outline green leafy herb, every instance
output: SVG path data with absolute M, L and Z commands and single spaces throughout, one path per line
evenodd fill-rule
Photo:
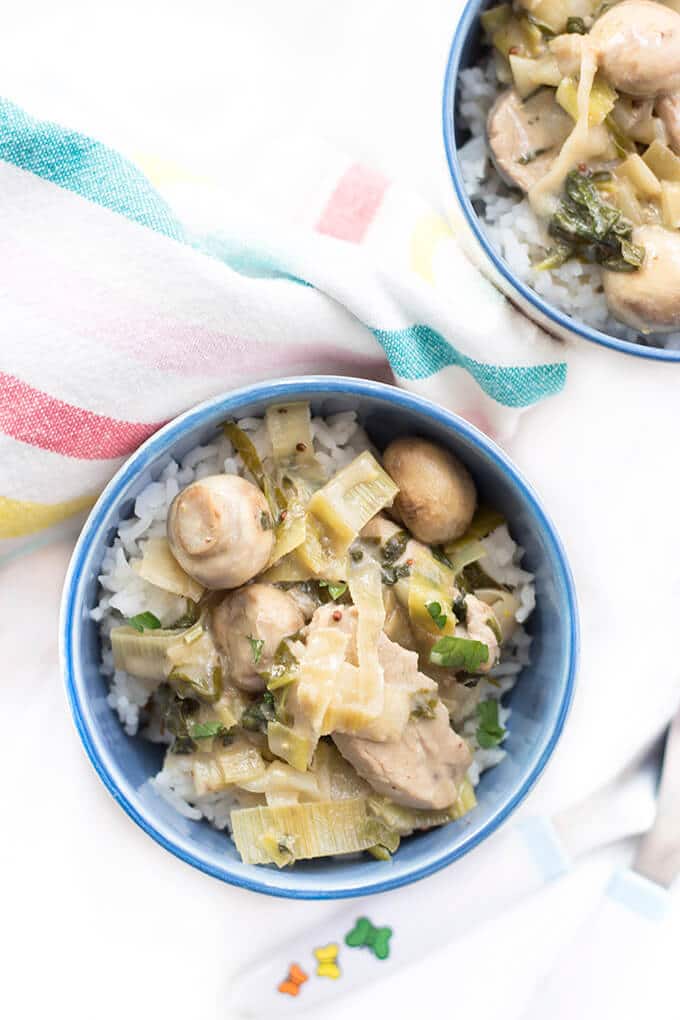
M 195 740 L 208 738 L 212 738 L 226 732 L 226 727 L 218 720 L 201 723 L 196 723 L 191 726 L 189 730 L 190 737 Z
M 570 259 L 574 253 L 574 249 L 572 245 L 560 243 L 551 247 L 546 250 L 544 256 L 540 261 L 533 263 L 532 268 L 538 271 L 544 271 L 558 268 Z
M 387 566 L 394 564 L 404 553 L 410 537 L 406 531 L 402 530 L 397 532 L 384 543 L 381 549 L 381 555 L 382 563 Z
M 499 590 L 503 590 L 503 586 L 490 577 L 481 567 L 478 562 L 474 562 L 467 565 L 456 578 L 456 583 L 468 593 L 480 588 L 489 588 Z
M 153 630 L 161 628 L 161 622 L 152 612 L 143 612 L 127 620 L 128 624 L 141 633 L 145 630 Z
M 446 614 L 442 612 L 442 608 L 439 602 L 434 601 L 426 604 L 427 611 L 435 624 L 440 630 L 444 628 L 446 624 L 447 618 Z
M 470 673 L 476 672 L 480 666 L 488 661 L 489 651 L 487 644 L 474 640 L 452 636 L 446 636 L 437 641 L 430 652 L 430 661 L 435 665 L 453 669 L 464 670 Z
M 583 35 L 587 34 L 587 28 L 583 18 L 574 16 L 567 17 L 566 28 L 566 32 L 572 34 L 579 34 Z
M 397 583 L 397 581 L 410 575 L 410 566 L 406 564 L 397 564 L 393 566 L 387 566 L 383 567 L 381 572 L 383 585 L 391 586 Z
M 264 645 L 264 639 L 257 639 L 249 635 L 246 639 L 250 642 L 251 651 L 254 663 L 256 664 L 260 661 Z
M 196 750 L 197 746 L 189 734 L 190 718 L 199 708 L 199 702 L 191 698 L 182 699 L 176 696 L 172 689 L 165 685 L 159 689 L 158 699 L 161 709 L 162 730 L 166 730 L 176 738 L 171 747 L 172 753 L 181 754 L 191 753 Z
M 276 650 L 271 668 L 266 671 L 261 671 L 260 675 L 265 679 L 268 689 L 273 691 L 283 687 L 297 680 L 299 672 L 299 661 L 293 653 L 288 642 L 299 639 L 300 635 L 296 633 L 288 638 L 283 639 Z
M 587 262 L 599 264 L 612 271 L 633 272 L 641 266 L 645 253 L 644 248 L 632 243 L 633 224 L 615 207 L 604 202 L 588 171 L 573 170 L 568 174 L 565 183 L 565 193 L 548 226 L 549 234 L 572 248 L 571 256 L 576 256 Z
M 168 681 L 174 689 L 178 697 L 182 699 L 190 699 L 199 698 L 204 701 L 213 702 L 219 699 L 223 689 L 223 676 L 221 667 L 216 666 L 207 672 L 204 667 L 187 664 L 174 667 L 168 675 Z
M 534 150 L 530 150 L 522 154 L 516 161 L 521 165 L 527 165 L 535 160 L 542 155 L 550 151 L 551 147 L 545 147 L 541 148 L 538 148 Z
M 506 732 L 499 722 L 499 708 L 498 701 L 491 699 L 479 703 L 477 707 L 478 723 L 476 737 L 480 748 L 488 749 L 498 745 L 503 739 Z
M 442 548 L 434 545 L 430 550 L 434 558 L 441 563 L 449 568 L 453 569 L 453 564 Z
M 270 514 L 263 510 L 260 514 L 260 525 L 263 530 L 273 530 L 273 523 Z
M 364 555 L 363 551 L 359 548 L 352 548 L 350 551 L 350 555 L 353 562 L 357 563 L 361 561 Z
M 464 624 L 467 622 L 467 605 L 464 594 L 459 593 L 453 602 L 452 607 L 457 620 L 459 623 Z
M 333 601 L 334 601 L 343 596 L 347 590 L 347 582 L 333 582 L 325 580 L 319 580 L 319 588 L 326 588 Z
M 254 731 L 266 732 L 268 722 L 276 719 L 276 706 L 273 694 L 269 691 L 265 691 L 261 699 L 248 706 L 242 715 L 240 721 L 240 725 L 247 730 Z

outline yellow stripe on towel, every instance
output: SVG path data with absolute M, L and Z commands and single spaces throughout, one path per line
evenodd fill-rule
M 96 500 L 96 496 L 88 495 L 60 503 L 50 504 L 18 500 L 0 496 L 0 539 L 10 539 L 32 534 L 45 529 L 77 513 L 90 508 Z
M 411 269 L 429 283 L 434 283 L 433 260 L 435 251 L 440 241 L 444 238 L 453 236 L 450 228 L 446 222 L 441 216 L 431 213 L 422 217 L 416 225 L 411 236 L 410 255 Z

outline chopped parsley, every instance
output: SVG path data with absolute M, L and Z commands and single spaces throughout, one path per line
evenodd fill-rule
M 257 731 L 266 732 L 268 722 L 276 719 L 276 705 L 274 696 L 270 691 L 266 691 L 260 700 L 249 705 L 241 716 L 240 725 L 245 729 L 252 731 Z
M 145 630 L 153 630 L 161 628 L 161 622 L 152 612 L 143 612 L 128 619 L 128 624 L 141 633 Z
M 257 639 L 249 635 L 246 639 L 250 642 L 251 651 L 254 663 L 257 664 L 261 658 L 264 645 L 264 639 Z
M 542 155 L 550 151 L 550 147 L 544 147 L 542 148 L 538 148 L 534 150 L 530 150 L 522 154 L 517 160 L 520 165 L 526 165 L 532 162 Z
M 587 28 L 583 18 L 574 16 L 567 17 L 566 28 L 566 32 L 570 34 L 579 34 L 583 35 L 587 34 Z
M 350 555 L 353 562 L 357 563 L 362 560 L 364 555 L 363 551 L 359 548 L 354 548 L 350 550 Z
M 452 604 L 452 608 L 458 622 L 464 625 L 467 621 L 467 605 L 464 594 L 459 593 L 454 600 Z
M 439 602 L 433 601 L 434 602 L 427 603 L 426 606 L 428 613 L 437 627 L 441 630 L 445 627 L 447 620 L 446 614 L 442 612 L 442 607 Z
M 333 601 L 335 601 L 344 595 L 348 587 L 346 582 L 335 582 L 324 580 L 319 580 L 319 588 L 326 588 Z
M 195 740 L 216 737 L 227 731 L 226 728 L 220 721 L 216 720 L 202 723 L 196 723 L 191 726 L 189 730 L 190 737 Z
M 487 645 L 479 641 L 452 636 L 446 636 L 437 641 L 430 653 L 430 660 L 434 665 L 460 670 L 464 670 L 469 673 L 475 673 L 481 665 L 487 662 L 489 657 L 489 650 Z
M 263 530 L 273 530 L 273 524 L 271 516 L 265 511 L 260 512 L 260 525 Z
M 384 566 L 381 572 L 383 585 L 391 586 L 397 583 L 397 581 L 410 575 L 410 568 L 408 564 L 397 564 L 393 566 Z
M 381 557 L 383 564 L 388 566 L 393 564 L 404 554 L 409 538 L 408 532 L 402 530 L 397 532 L 382 545 L 381 552 Z
M 497 700 L 491 699 L 479 703 L 477 707 L 478 723 L 476 735 L 479 746 L 485 750 L 496 746 L 505 738 L 506 731 L 499 723 L 499 705 Z

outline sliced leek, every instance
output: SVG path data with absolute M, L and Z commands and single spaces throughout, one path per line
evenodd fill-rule
M 297 803 L 300 796 L 307 800 L 322 800 L 316 776 L 309 772 L 300 772 L 289 765 L 278 762 L 274 762 L 267 766 L 266 771 L 254 779 L 238 783 L 241 787 L 249 792 L 262 794 L 266 796 L 268 806 L 272 806 L 274 799 L 281 803 Z
M 171 552 L 168 541 L 165 537 L 149 538 L 144 544 L 141 559 L 132 561 L 131 566 L 144 580 L 163 590 L 189 599 L 193 602 L 199 602 L 204 592 L 204 588 L 184 571 Z
M 222 693 L 222 671 L 216 649 L 209 633 L 203 629 L 201 624 L 197 624 L 166 650 L 166 655 L 170 667 L 167 676 L 168 681 L 178 692 L 181 696 L 194 696 L 211 701 L 216 701 Z
M 457 798 L 451 806 L 442 810 L 419 810 L 398 805 L 386 798 L 373 796 L 368 798 L 368 808 L 370 813 L 390 829 L 402 836 L 408 835 L 415 831 L 427 829 L 460 819 L 477 805 L 474 789 L 466 777 L 460 785 Z
M 311 426 L 310 404 L 306 402 L 295 402 L 286 404 L 272 405 L 266 410 L 265 419 L 275 461 L 280 464 L 312 463 L 315 459 Z
M 370 453 L 365 451 L 337 473 L 321 488 L 312 495 L 307 508 L 307 537 L 298 551 L 299 559 L 318 576 L 326 578 L 331 576 L 329 570 L 336 570 L 344 560 L 350 545 L 367 522 L 381 510 L 392 503 L 399 489 Z
M 455 629 L 456 619 L 451 607 L 454 596 L 454 572 L 431 555 L 427 550 L 419 549 L 415 551 L 414 562 L 411 571 L 408 594 L 408 610 L 412 625 L 431 634 L 442 636 L 452 634 Z M 433 612 L 438 608 L 439 612 Z
M 474 538 L 458 540 L 446 546 L 446 553 L 452 565 L 453 573 L 456 576 L 467 566 L 478 561 L 486 555 L 486 550 L 483 544 L 478 540 Z
M 654 141 L 645 152 L 642 158 L 645 163 L 660 180 L 673 181 L 680 181 L 680 158 L 672 152 L 670 148 L 659 141 Z
M 588 110 L 588 125 L 592 127 L 603 124 L 613 109 L 618 97 L 617 92 L 600 75 L 596 75 L 590 92 Z M 578 97 L 579 83 L 571 77 L 565 77 L 561 82 L 555 94 L 555 99 L 570 116 L 575 122 L 578 118 Z
M 359 562 L 350 561 L 348 582 L 350 595 L 357 610 L 357 632 L 356 636 L 358 667 L 361 674 L 362 700 L 366 705 L 371 705 L 370 711 L 377 715 L 382 711 L 384 690 L 384 676 L 378 653 L 378 645 L 385 621 L 385 609 L 383 603 L 381 573 L 379 565 L 374 561 L 365 557 Z
M 322 797 L 328 800 L 340 800 L 366 796 L 370 793 L 370 789 L 365 781 L 359 777 L 355 770 L 340 754 L 333 743 L 328 740 L 321 740 L 315 751 L 311 771 L 316 775 Z
M 366 801 L 362 798 L 344 800 L 313 802 L 271 808 L 258 807 L 232 810 L 231 819 L 234 842 L 244 863 L 254 864 L 277 863 L 271 850 L 272 840 L 288 849 L 291 861 L 355 852 L 368 849 L 375 842 L 366 831 Z
M 282 759 L 295 769 L 301 772 L 305 772 L 310 764 L 314 750 L 315 743 L 311 737 L 305 733 L 300 732 L 277 721 L 269 721 L 267 728 L 267 739 L 269 748 L 272 754 Z
M 395 853 L 399 847 L 400 843 L 400 835 L 393 829 L 377 818 L 373 817 L 369 817 L 366 822 L 364 832 L 367 838 L 371 838 L 374 845 L 369 848 L 370 852 L 379 859 L 389 859 L 390 855 Z M 375 853 L 376 848 L 383 848 L 388 854 Z
M 230 786 L 243 784 L 252 781 L 265 774 L 265 762 L 257 749 L 245 741 L 238 741 L 225 748 L 206 754 L 200 752 L 193 755 L 191 767 L 196 796 L 219 792 Z
M 111 629 L 111 640 L 115 667 L 143 680 L 161 682 L 166 678 L 172 666 L 169 662 L 168 655 L 169 650 L 177 646 L 183 632 L 176 630 L 146 630 L 142 633 L 130 626 L 122 626 Z

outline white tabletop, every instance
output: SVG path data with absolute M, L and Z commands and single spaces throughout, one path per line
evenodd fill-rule
M 445 56 L 456 19 L 456 2 L 437 0 L 416 4 L 386 0 L 349 0 L 336 4 L 307 0 L 209 0 L 192 5 L 171 0 L 121 0 L 115 5 L 41 1 L 16 7 L 3 29 L 3 92 L 31 112 L 91 133 L 132 156 L 157 157 L 234 181 L 247 172 L 249 147 L 271 133 L 318 134 L 418 189 L 435 206 L 440 204 L 440 96 Z M 271 945 L 338 909 L 332 904 L 283 901 L 233 889 L 194 871 L 159 849 L 112 801 L 87 762 L 69 717 L 57 666 L 57 609 L 70 543 L 61 542 L 5 567 L 0 574 L 0 630 L 5 657 L 0 695 L 0 717 L 3 721 L 1 787 L 7 824 L 0 846 L 3 927 L 10 949 L 3 952 L 2 1002 L 18 1017 L 69 1015 L 74 1020 L 156 1016 L 224 1018 L 224 989 L 239 966 L 264 954 Z M 579 414 L 564 396 L 531 414 L 510 450 L 547 499 L 573 560 L 580 597 L 590 610 L 602 561 L 594 534 L 622 495 L 617 486 L 626 458 L 611 461 L 608 452 L 616 442 L 632 464 L 645 453 L 635 414 L 658 404 L 660 434 L 672 437 L 675 407 L 657 398 L 658 378 L 640 363 L 639 375 L 618 378 L 595 351 L 587 363 L 577 353 L 570 361 Z M 602 854 L 545 894 L 437 956 L 351 1001 L 358 1015 L 398 1018 L 440 1010 L 485 1020 L 517 1017 L 538 975 L 554 959 L 621 855 Z M 604 743 L 613 767 L 622 758 L 636 718 L 623 712 L 612 734 L 605 693 L 577 702 L 567 741 L 582 740 L 587 753 Z M 419 917 L 451 870 L 412 887 Z M 635 501 L 628 520 L 638 529 L 652 477 L 641 486 L 627 485 L 624 498 Z M 534 802 L 544 804 L 571 779 L 552 767 Z M 584 622 L 584 650 L 607 660 L 591 617 Z M 585 512 L 584 487 L 604 489 L 595 522 Z M 325 1013 L 325 1020 L 347 1017 L 348 1001 Z M 588 763 L 573 780 L 574 792 L 587 787 Z M 607 623 L 626 635 L 626 619 L 607 613 Z M 673 571 L 676 553 L 664 547 L 659 554 Z M 638 558 L 647 555 L 657 530 L 650 530 Z M 379 924 L 380 896 L 372 909 Z

